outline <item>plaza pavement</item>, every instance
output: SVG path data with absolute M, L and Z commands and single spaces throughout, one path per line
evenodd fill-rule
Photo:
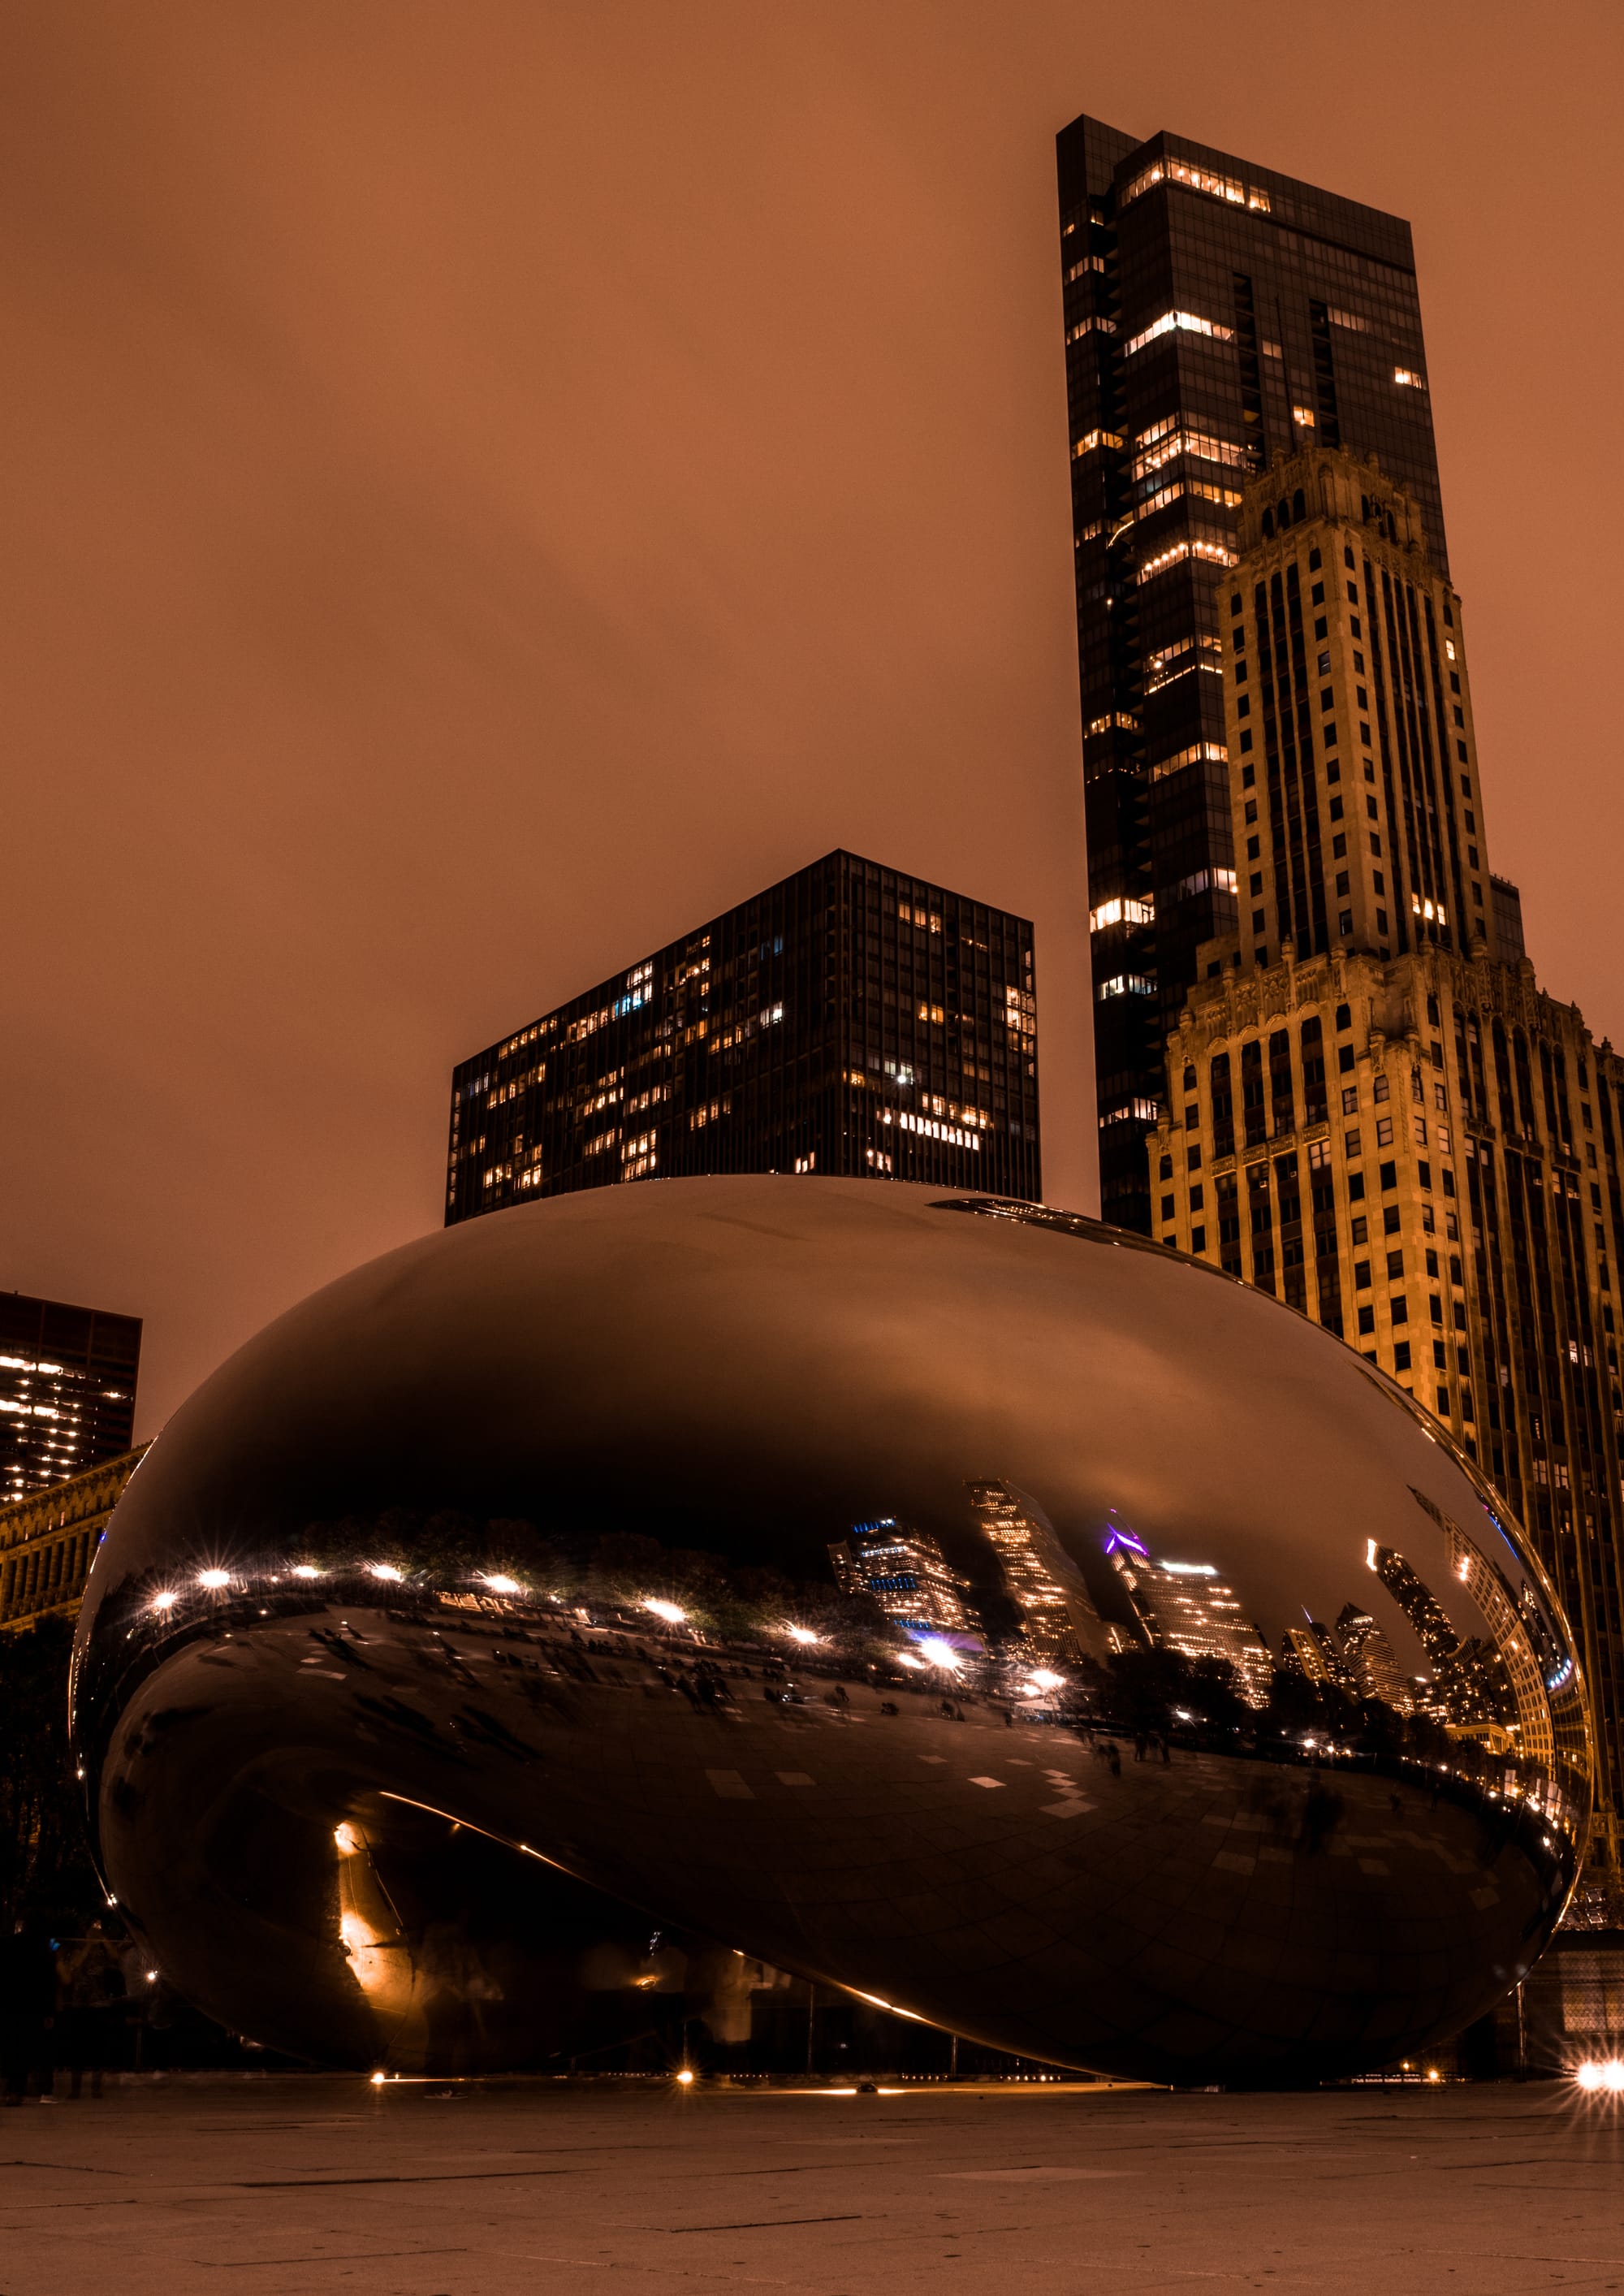
M 1187 2095 L 1130 2088 L 916 2087 L 892 2095 L 691 2089 L 638 2084 L 369 2087 L 358 2079 L 275 2076 L 113 2087 L 101 2103 L 27 2103 L 0 2117 L 0 2296 L 491 2296 L 491 2292 L 809 2291 L 820 2296 L 911 2296 L 914 2291 L 1077 2292 L 1313 2290 L 1324 2296 L 1500 2296 L 1503 2291 L 1624 2289 L 1624 2108 L 1559 2085 L 1361 2088 L 1295 2095 Z

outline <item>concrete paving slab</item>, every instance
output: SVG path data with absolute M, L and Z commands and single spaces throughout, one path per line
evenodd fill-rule
M 212 2289 L 291 2296 L 482 2296 L 508 2288 L 559 2292 L 769 2290 L 839 2296 L 1031 2289 L 1087 2296 L 1099 2292 L 1313 2290 L 1324 2296 L 1624 2289 L 1624 2109 L 1569 2086 L 1373 2087 L 1291 2096 L 1210 2095 L 1080 2087 L 913 2087 L 875 2095 L 693 2090 L 636 2084 L 373 2087 L 346 2078 L 260 2077 L 237 2083 L 113 2087 L 103 2101 L 22 2105 L 0 2116 L 0 2296 L 180 2296 Z

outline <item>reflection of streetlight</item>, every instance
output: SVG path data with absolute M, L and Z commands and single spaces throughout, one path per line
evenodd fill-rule
M 925 1664 L 924 1659 L 910 1653 L 898 1653 L 898 1663 L 913 1670 L 923 1670 Z
M 1030 1678 L 1033 1685 L 1040 1690 L 1054 1690 L 1064 1685 L 1065 1679 L 1063 1676 L 1045 1669 L 1033 1669 Z
M 801 1644 L 816 1644 L 823 1638 L 814 1632 L 800 1626 L 791 1625 L 784 1629 L 790 1638 Z
M 293 1566 L 291 1575 L 301 1579 L 314 1579 L 321 1575 L 317 1567 L 306 1563 Z
M 685 1622 L 686 1613 L 679 1605 L 661 1598 L 644 1598 L 640 1606 L 668 1624 L 677 1625 Z
M 495 1593 L 506 1595 L 516 1595 L 523 1591 L 520 1582 L 504 1573 L 488 1574 L 485 1580 L 486 1585 Z
M 930 1636 L 922 1639 L 919 1647 L 923 1657 L 934 1665 L 950 1671 L 956 1671 L 961 1664 L 961 1654 L 940 1637 Z
M 403 1582 L 404 1573 L 395 1566 L 385 1563 L 374 1563 L 368 1566 L 369 1574 L 381 1580 L 398 1583 Z
M 224 1588 L 230 1584 L 229 1573 L 222 1570 L 211 1569 L 198 1572 L 198 1583 L 206 1588 L 216 1589 Z

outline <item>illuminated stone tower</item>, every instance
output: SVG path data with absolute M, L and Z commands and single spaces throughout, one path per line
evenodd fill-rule
M 1460 603 L 1433 559 L 1418 505 L 1373 463 L 1314 447 L 1249 483 L 1239 524 L 1240 562 L 1218 583 L 1233 832 L 1240 883 L 1236 929 L 1206 945 L 1167 1048 L 1166 1113 L 1149 1139 L 1155 1234 L 1312 1315 L 1400 1382 L 1474 1456 L 1530 1530 L 1581 1638 L 1603 1764 L 1592 1901 L 1624 1914 L 1617 1863 L 1624 1792 L 1624 1522 L 1616 1276 L 1623 1244 L 1624 1061 L 1592 1038 L 1579 1011 L 1542 993 L 1523 950 L 1515 890 L 1489 873 Z M 1405 1598 L 1379 1556 L 1372 1562 L 1392 1600 Z

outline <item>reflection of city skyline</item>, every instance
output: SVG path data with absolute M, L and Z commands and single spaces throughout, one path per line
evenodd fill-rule
M 1366 1704 L 1438 1724 L 1453 1738 L 1548 1767 L 1556 1760 L 1556 1735 L 1541 1656 L 1547 1631 L 1526 1583 L 1516 1598 L 1460 1527 L 1420 1498 L 1443 1535 L 1448 1566 L 1488 1630 L 1464 1635 L 1413 1562 L 1398 1549 L 1367 1538 L 1366 1562 L 1413 1630 L 1427 1665 L 1410 1674 L 1372 1607 L 1356 1598 L 1343 1601 L 1330 1625 L 1306 1608 L 1274 1647 L 1218 1562 L 1159 1557 L 1136 1533 L 1114 1521 L 1104 1542 L 1128 1616 L 1103 1617 L 1081 1571 L 1038 1502 L 1006 1480 L 970 1482 L 970 1502 L 1016 1615 L 1020 1649 L 1032 1666 L 1103 1664 L 1136 1646 L 1228 1665 L 1237 1694 L 1256 1711 L 1269 1706 L 1278 1669 Z M 889 1515 L 857 1523 L 827 1548 L 841 1592 L 867 1596 L 897 1626 L 986 1648 L 988 1629 L 972 1600 L 972 1581 L 952 1568 L 939 1539 L 915 1523 Z
M 1489 1630 L 1489 1637 L 1458 1635 L 1436 1597 L 1404 1556 L 1371 1540 L 1367 1544 L 1367 1562 L 1407 1614 L 1434 1669 L 1432 1679 L 1417 1683 L 1417 1705 L 1456 1738 L 1473 1740 L 1497 1752 L 1513 1752 L 1548 1768 L 1555 1758 L 1554 1725 L 1538 1656 L 1539 1635 L 1512 1599 L 1496 1572 L 1459 1526 L 1418 1493 L 1415 1495 L 1443 1533 L 1451 1574 L 1462 1584 Z M 1524 1600 L 1531 1606 L 1531 1593 L 1524 1587 Z

